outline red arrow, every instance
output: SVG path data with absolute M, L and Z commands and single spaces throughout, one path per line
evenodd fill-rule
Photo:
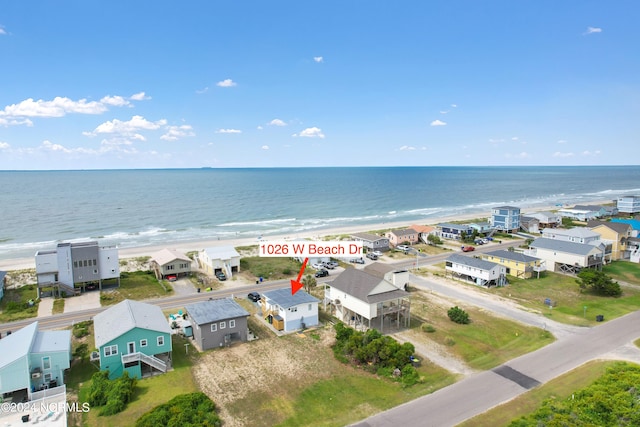
M 298 275 L 296 280 L 291 279 L 291 287 L 292 295 L 293 295 L 303 287 L 303 285 L 300 281 L 305 270 L 309 258 L 305 258 L 302 265 L 301 269 Z

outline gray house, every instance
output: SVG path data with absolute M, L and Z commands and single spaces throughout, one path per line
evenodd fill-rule
M 227 346 L 235 341 L 246 342 L 248 329 L 247 324 L 247 319 L 250 314 L 232 299 L 226 298 L 224 299 L 209 300 L 186 305 L 185 308 L 186 312 L 190 318 L 192 326 L 194 339 L 198 347 L 203 350 Z
M 173 275 L 177 277 L 188 276 L 191 272 L 192 261 L 187 255 L 175 250 L 165 248 L 153 255 L 150 261 L 152 268 L 155 273 L 157 279 L 163 279 L 167 276 Z
M 388 238 L 369 233 L 356 233 L 351 235 L 351 238 L 355 241 L 360 241 L 367 250 L 376 251 L 388 251 L 390 243 Z

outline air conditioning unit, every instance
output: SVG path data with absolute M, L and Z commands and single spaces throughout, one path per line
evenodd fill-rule
M 40 378 L 41 374 L 40 372 L 34 372 L 31 374 L 31 378 L 34 379 Z

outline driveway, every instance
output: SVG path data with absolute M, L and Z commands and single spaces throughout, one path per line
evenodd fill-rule
M 65 298 L 64 313 L 67 313 L 84 310 L 88 309 L 99 308 L 101 307 L 100 298 L 100 292 L 96 290 L 82 293 L 81 295 Z

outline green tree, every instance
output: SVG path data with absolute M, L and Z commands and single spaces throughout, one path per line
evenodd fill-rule
M 447 313 L 449 318 L 456 323 L 461 324 L 466 324 L 470 323 L 470 321 L 468 313 L 462 309 L 456 306 L 450 308 Z
M 304 289 L 307 293 L 310 293 L 311 289 L 315 288 L 317 286 L 317 282 L 315 278 L 310 274 L 306 274 L 302 280 L 302 282 Z
M 439 237 L 439 236 L 433 234 L 429 234 L 427 238 L 427 240 L 430 244 L 435 245 L 440 245 L 442 244 L 442 240 Z
M 611 279 L 611 278 L 601 271 L 590 269 L 584 269 L 578 273 L 576 281 L 582 291 L 590 292 L 597 295 L 606 296 L 612 296 L 617 297 L 623 294 L 619 284 Z

